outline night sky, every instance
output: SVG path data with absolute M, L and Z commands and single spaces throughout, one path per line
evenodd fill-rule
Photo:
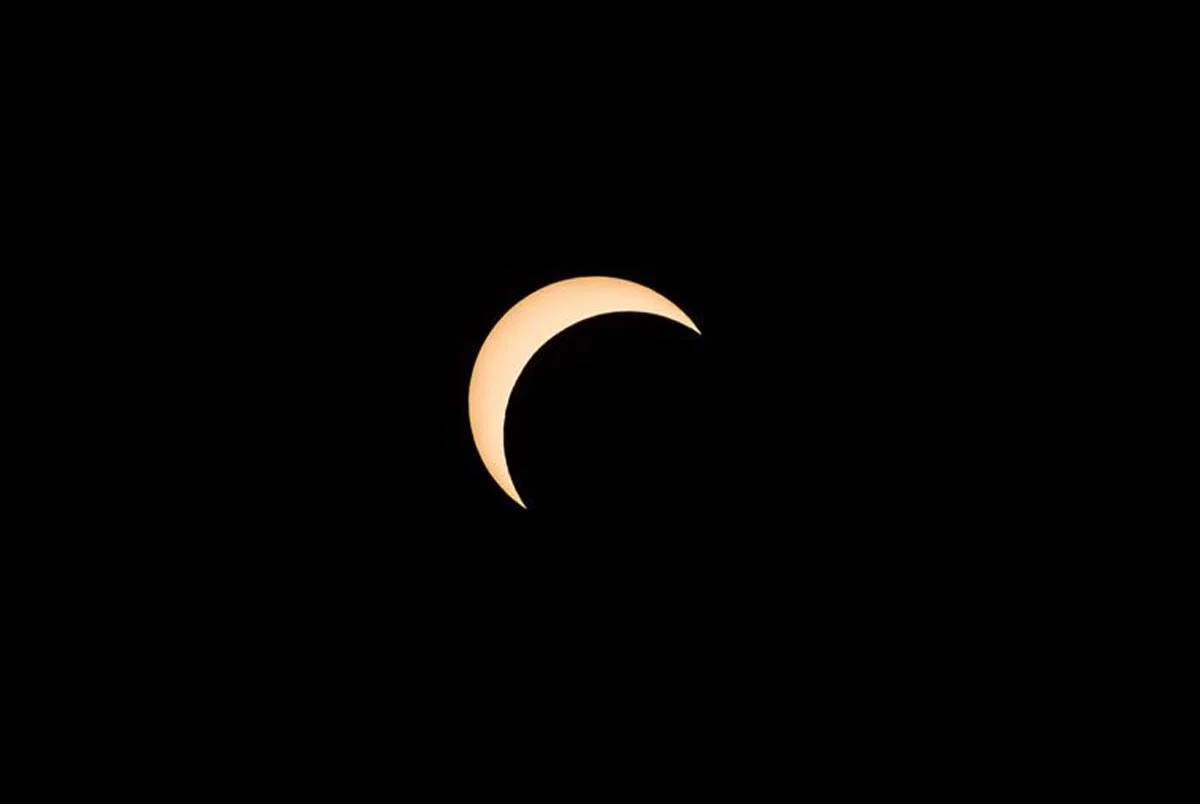
M 685 85 L 666 78 L 625 97 L 599 93 L 606 72 L 530 85 L 444 62 L 434 82 L 407 56 L 391 66 L 385 48 L 365 48 L 335 82 L 315 63 L 304 80 L 244 82 L 208 116 L 185 103 L 162 129 L 127 230 L 98 232 L 96 248 L 118 246 L 129 271 L 105 283 L 139 312 L 123 322 L 129 347 L 92 393 L 118 400 L 139 434 L 123 448 L 132 479 L 96 504 L 130 531 L 104 554 L 152 586 L 154 629 L 220 666 L 231 660 L 284 700 L 291 667 L 322 673 L 353 706 L 396 716 L 409 704 L 446 713 L 430 733 L 451 740 L 457 724 L 483 717 L 496 740 L 527 700 L 576 702 L 594 718 L 607 709 L 635 724 L 646 714 L 691 729 L 796 705 L 869 714 L 902 701 L 932 657 L 959 656 L 1001 599 L 986 595 L 1029 544 L 1007 502 L 1031 492 L 1021 474 L 1019 413 L 1037 403 L 1004 381 L 1003 341 L 1019 328 L 995 301 L 1029 278 L 1005 238 L 1011 219 L 981 206 L 973 189 L 992 181 L 999 162 L 929 126 L 923 100 L 887 89 L 886 71 L 804 57 L 796 80 L 734 81 L 715 66 Z M 506 439 L 510 470 L 530 510 L 519 509 L 489 477 L 473 445 L 466 409 L 474 357 L 494 323 L 515 303 L 550 282 L 591 274 L 639 281 L 681 306 L 704 335 L 651 315 L 617 314 L 585 321 L 554 338 L 528 364 L 509 403 Z
M 570 173 L 571 194 L 548 175 L 517 171 L 486 181 L 479 173 L 422 175 L 422 183 L 358 197 L 323 185 L 268 219 L 280 256 L 235 256 L 210 292 L 225 319 L 198 351 L 210 364 L 198 394 L 213 397 L 196 422 L 204 495 L 191 510 L 216 536 L 229 562 L 307 599 L 310 589 L 436 598 L 464 616 L 522 599 L 550 619 L 575 617 L 566 600 L 634 615 L 642 595 L 704 610 L 764 594 L 833 594 L 859 605 L 883 605 L 921 578 L 943 581 L 944 550 L 962 550 L 962 528 L 989 526 L 990 508 L 970 508 L 980 491 L 969 453 L 983 426 L 970 418 L 979 389 L 964 378 L 974 356 L 947 328 L 936 250 L 948 246 L 942 238 L 919 261 L 904 252 L 922 237 L 921 220 L 908 215 L 892 226 L 842 194 L 843 171 L 831 177 L 814 168 L 781 195 L 770 195 L 762 183 L 714 182 L 696 196 L 655 171 L 655 160 L 618 161 L 626 169 Z M 610 275 L 643 283 L 675 301 L 696 321 L 704 336 L 650 315 L 618 314 L 586 321 L 557 336 L 529 363 L 510 401 L 506 434 L 510 468 L 531 510 L 521 510 L 492 482 L 474 448 L 467 419 L 467 387 L 476 352 L 497 319 L 518 300 L 550 282 L 580 275 Z M 647 192 L 648 174 L 675 193 Z

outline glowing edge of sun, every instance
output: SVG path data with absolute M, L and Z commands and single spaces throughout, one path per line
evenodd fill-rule
M 490 475 L 505 492 L 523 508 L 527 507 L 518 494 L 508 468 L 504 447 L 504 426 L 509 398 L 525 366 L 537 351 L 559 333 L 579 322 L 608 313 L 633 312 L 657 315 L 679 323 L 700 334 L 700 330 L 679 307 L 653 290 L 628 280 L 597 276 L 569 279 L 551 284 L 531 294 L 512 307 L 495 325 L 485 340 L 476 359 L 469 386 L 468 403 L 470 423 L 475 445 Z

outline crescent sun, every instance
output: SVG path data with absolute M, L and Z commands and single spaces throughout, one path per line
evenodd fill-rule
M 524 508 L 509 471 L 504 449 L 504 425 L 509 398 L 523 369 L 536 352 L 557 334 L 584 320 L 609 313 L 630 312 L 653 314 L 672 320 L 700 333 L 690 318 L 671 301 L 645 286 L 623 279 L 595 276 L 570 279 L 548 285 L 521 300 L 498 321 L 485 340 L 476 359 L 470 380 L 468 403 L 470 423 L 475 445 L 490 475 L 509 497 Z

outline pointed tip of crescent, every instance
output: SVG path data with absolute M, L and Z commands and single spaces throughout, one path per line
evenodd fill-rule
M 673 310 L 671 315 L 665 316 L 670 318 L 695 332 L 699 335 L 703 335 L 700 329 L 696 324 L 682 309 L 672 304 Z
M 515 487 L 506 489 L 506 492 L 510 498 L 515 502 L 523 509 L 528 510 L 528 507 L 521 498 Z

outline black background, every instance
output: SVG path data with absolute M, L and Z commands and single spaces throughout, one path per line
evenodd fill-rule
M 437 650 L 447 673 L 513 673 L 535 661 L 565 661 L 585 675 L 596 652 L 679 672 L 718 649 L 725 660 L 773 675 L 801 637 L 828 646 L 882 628 L 868 648 L 916 651 L 931 616 L 956 634 L 981 612 L 959 604 L 997 574 L 992 538 L 1006 481 L 994 460 L 996 434 L 1005 428 L 980 368 L 990 354 L 967 320 L 988 314 L 977 280 L 964 278 L 967 222 L 921 193 L 881 214 L 873 186 L 890 183 L 856 150 L 818 138 L 805 149 L 813 164 L 800 176 L 765 165 L 748 181 L 713 176 L 691 161 L 664 175 L 656 158 L 633 151 L 560 176 L 552 166 L 493 174 L 472 160 L 402 178 L 357 167 L 351 180 L 314 182 L 295 198 L 273 193 L 247 208 L 229 195 L 206 195 L 216 218 L 192 275 L 201 291 L 186 300 L 194 342 L 174 368 L 185 384 L 162 448 L 179 467 L 162 521 L 195 534 L 176 571 L 221 589 L 214 608 L 253 644 L 261 632 L 246 626 L 246 612 L 270 611 L 268 629 L 309 639 L 315 627 L 386 663 L 397 661 L 394 633 L 410 634 L 414 651 Z M 704 335 L 649 316 L 615 315 L 583 323 L 550 342 L 527 367 L 511 399 L 506 437 L 513 475 L 531 510 L 517 508 L 488 477 L 471 441 L 466 404 L 471 366 L 491 326 L 512 304 L 551 281 L 595 273 L 640 281 L 673 299 L 694 318 Z M 577 158 L 600 146 L 591 139 L 569 151 Z M 522 166 L 548 154 L 512 151 Z
M 233 69 L 211 53 L 188 70 L 163 72 L 130 96 L 108 95 L 88 119 L 98 133 L 82 205 L 107 211 L 87 243 L 115 266 L 87 280 L 120 303 L 101 313 L 122 341 L 83 344 L 103 368 L 88 392 L 115 412 L 85 473 L 105 480 L 88 510 L 121 533 L 89 551 L 108 568 L 108 595 L 129 598 L 123 629 L 196 696 L 198 704 L 301 727 L 358 712 L 378 735 L 397 717 L 419 718 L 432 746 L 457 744 L 467 723 L 478 741 L 506 741 L 507 724 L 533 716 L 547 734 L 594 722 L 597 734 L 626 734 L 655 724 L 708 738 L 765 719 L 784 732 L 800 711 L 831 725 L 805 739 L 835 746 L 866 721 L 887 729 L 914 716 L 889 714 L 935 696 L 951 703 L 981 665 L 996 666 L 985 638 L 1014 599 L 1006 570 L 1037 555 L 1015 502 L 1046 491 L 1026 481 L 1022 415 L 1040 400 L 1006 381 L 1023 320 L 1005 300 L 1038 287 L 1017 232 L 1026 228 L 1019 155 L 976 99 L 986 95 L 986 78 L 925 67 L 902 47 L 876 53 L 825 43 L 815 29 L 804 41 L 713 49 L 696 39 L 704 60 L 655 59 L 614 73 L 615 50 L 580 71 L 414 52 L 380 41 L 315 49 L 298 40 L 251 68 Z M 515 506 L 488 476 L 471 442 L 466 397 L 474 356 L 496 320 L 517 301 L 553 280 L 603 274 L 639 281 L 678 303 L 704 335 L 664 320 L 624 313 L 584 322 L 555 338 L 528 365 L 510 401 L 506 438 L 510 467 L 530 511 Z

